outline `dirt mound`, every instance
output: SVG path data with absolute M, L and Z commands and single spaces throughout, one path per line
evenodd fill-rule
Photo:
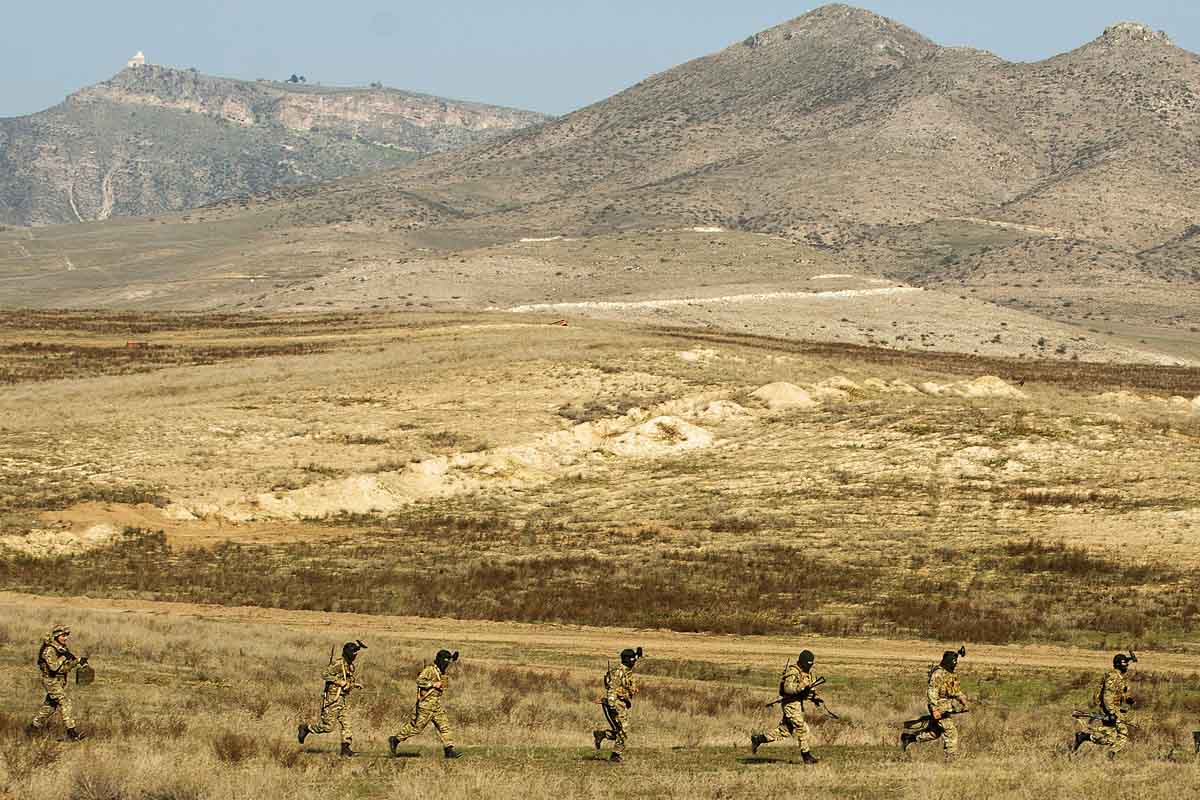
M 217 512 L 226 520 L 241 522 L 265 517 L 286 518 L 320 518 L 341 513 L 386 513 L 422 499 L 453 496 L 482 490 L 532 486 L 546 483 L 568 473 L 585 471 L 605 456 L 651 459 L 713 445 L 712 433 L 684 418 L 722 421 L 750 416 L 750 412 L 730 401 L 701 398 L 675 400 L 651 410 L 633 408 L 623 416 L 582 423 L 565 430 L 545 434 L 528 443 L 483 451 L 434 457 L 406 465 L 402 470 L 326 481 L 295 490 L 260 494 L 246 503 L 235 503 Z
M 1092 398 L 1093 401 L 1109 406 L 1125 407 L 1142 405 L 1146 402 L 1144 398 L 1137 394 L 1126 390 L 1122 390 L 1114 392 L 1107 392 L 1097 395 Z
M 923 383 L 918 387 L 921 392 L 934 396 L 949 395 L 975 399 L 1028 399 L 1028 394 L 995 376 L 982 376 L 976 379 L 948 384 L 940 384 L 932 381 Z
M 764 402 L 767 407 L 772 410 L 797 409 L 811 408 L 820 405 L 808 392 L 796 385 L 785 382 L 777 382 L 760 387 L 750 395 Z
M 65 529 L 34 529 L 23 535 L 12 535 L 0 537 L 0 552 L 8 551 L 37 558 L 42 558 L 80 553 L 107 543 L 117 534 L 116 528 L 111 525 L 102 523 L 92 525 L 79 532 Z

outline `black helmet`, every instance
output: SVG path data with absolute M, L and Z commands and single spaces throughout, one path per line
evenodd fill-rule
M 457 661 L 459 657 L 459 651 L 452 652 L 444 649 L 440 649 L 435 656 L 434 662 L 438 669 L 443 671 L 448 667 L 450 663 Z
M 809 650 L 805 649 L 799 654 L 797 663 L 807 672 L 812 667 L 815 662 L 815 655 Z
M 955 671 L 959 658 L 966 656 L 966 650 L 965 646 L 961 646 L 957 651 L 951 650 L 944 651 L 940 664 L 941 668 L 952 673 Z
M 1131 651 L 1128 653 L 1119 653 L 1114 656 L 1113 661 L 1114 668 L 1121 672 L 1125 672 L 1131 663 L 1137 661 L 1136 655 Z
M 342 657 L 352 662 L 359 651 L 367 649 L 367 645 L 361 640 L 344 643 L 342 650 Z
M 627 667 L 633 667 L 639 659 L 643 656 L 643 651 L 641 647 L 635 649 L 627 648 L 621 651 L 620 655 L 620 659 L 623 665 Z

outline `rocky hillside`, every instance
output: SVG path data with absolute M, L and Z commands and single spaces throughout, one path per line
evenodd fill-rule
M 229 80 L 161 66 L 145 65 L 125 69 L 110 80 L 79 91 L 54 108 L 24 117 L 0 120 L 0 223 L 31 225 L 94 220 L 190 208 L 227 197 L 268 191 L 276 187 L 334 179 L 394 166 L 428 154 L 480 143 L 501 133 L 545 121 L 544 115 L 387 89 L 335 89 L 302 84 Z

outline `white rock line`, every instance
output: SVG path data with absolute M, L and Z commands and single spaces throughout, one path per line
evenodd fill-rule
M 553 310 L 558 311 L 571 309 L 624 310 L 645 309 L 769 301 L 774 300 L 823 300 L 873 296 L 882 296 L 923 291 L 917 287 L 887 287 L 889 288 L 844 290 L 813 292 L 776 292 L 697 298 L 678 298 L 638 301 L 595 301 L 531 304 L 512 307 L 506 310 L 516 313 L 522 313 Z

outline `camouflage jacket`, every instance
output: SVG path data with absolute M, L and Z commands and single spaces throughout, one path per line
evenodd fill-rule
M 1123 719 L 1125 715 L 1124 706 L 1129 698 L 1129 686 L 1125 677 L 1118 669 L 1113 669 L 1105 673 L 1093 702 L 1105 716 L 1117 719 Z
M 339 657 L 327 666 L 321 675 L 325 683 L 324 690 L 326 694 L 332 694 L 344 696 L 349 694 L 351 690 L 357 686 L 355 679 L 356 668 L 354 662 L 349 662 L 343 657 Z
M 40 645 L 37 661 L 43 684 L 51 683 L 66 684 L 69 671 L 79 665 L 79 661 L 72 657 L 68 649 L 48 636 Z
M 782 675 L 779 688 L 780 696 L 785 698 L 784 703 L 785 707 L 801 702 L 800 697 L 803 691 L 813 685 L 814 679 L 811 673 L 803 670 L 798 664 L 792 663 L 787 666 Z
M 433 663 L 424 668 L 418 676 L 416 683 L 418 704 L 424 706 L 440 706 L 441 700 L 445 692 L 448 683 L 442 671 Z M 441 689 L 434 685 L 441 684 Z
M 618 664 L 607 671 L 604 677 L 605 696 L 604 702 L 609 705 L 615 707 L 619 704 L 627 708 L 632 706 L 633 697 L 638 691 L 632 668 L 627 667 L 623 664 Z
M 967 699 L 955 674 L 946 670 L 939 665 L 934 665 L 931 669 L 929 674 L 927 694 L 927 701 L 930 712 L 934 710 L 944 713 L 953 711 L 955 707 L 953 702 L 966 703 Z

